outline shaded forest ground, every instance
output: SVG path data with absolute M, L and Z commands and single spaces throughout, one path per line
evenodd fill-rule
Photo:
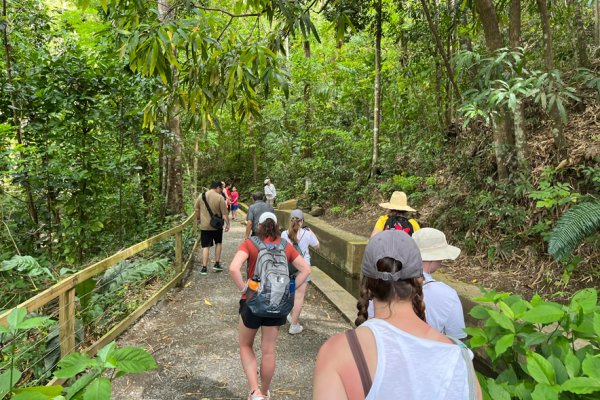
M 491 258 L 489 247 L 480 243 L 492 243 L 499 244 L 507 240 L 507 235 L 497 228 L 491 214 L 488 225 L 474 232 L 460 232 L 451 228 L 445 230 L 442 226 L 446 220 L 445 210 L 456 205 L 461 199 L 444 197 L 443 185 L 459 185 L 465 197 L 472 193 L 466 178 L 457 175 L 456 166 L 449 166 L 437 172 L 437 181 L 441 182 L 439 196 L 428 196 L 418 208 L 417 218 L 422 227 L 431 226 L 445 231 L 449 241 L 463 249 L 461 256 L 454 262 L 444 263 L 443 271 L 457 279 L 486 288 L 517 293 L 529 299 L 535 292 L 558 301 L 567 299 L 573 292 L 586 287 L 600 287 L 600 241 L 597 234 L 583 243 L 574 253 L 582 259 L 574 268 L 555 261 L 546 253 L 547 245 L 539 235 L 525 235 L 511 251 L 497 251 Z M 599 167 L 600 153 L 600 106 L 594 104 L 573 115 L 565 129 L 566 136 L 569 144 L 569 157 L 566 163 L 557 162 L 553 155 L 553 146 L 549 126 L 538 126 L 529 140 L 532 163 L 531 181 L 534 187 L 538 186 L 543 169 L 549 168 L 560 169 L 564 180 L 574 186 L 574 191 L 587 188 L 578 187 L 577 177 L 582 166 Z M 384 200 L 380 194 L 362 204 L 358 210 L 348 214 L 333 213 L 328 206 L 323 218 L 333 225 L 345 230 L 368 237 L 378 217 L 386 212 L 377 204 Z M 544 210 L 535 207 L 535 201 L 529 201 L 525 206 L 527 210 L 527 226 L 514 226 L 515 232 L 523 232 L 542 220 Z M 468 249 L 462 239 L 477 235 L 475 239 L 479 244 Z M 588 194 L 598 199 L 600 193 L 587 193 L 582 190 L 582 194 Z M 472 210 L 465 209 L 464 213 L 482 212 L 482 210 Z

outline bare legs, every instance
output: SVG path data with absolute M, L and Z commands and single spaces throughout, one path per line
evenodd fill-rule
M 299 324 L 299 318 L 302 308 L 306 291 L 307 290 L 308 282 L 305 282 L 296 289 L 294 297 L 294 304 L 293 308 L 291 312 L 291 323 L 295 325 Z
M 210 247 L 206 247 L 202 248 L 202 266 L 208 266 L 209 258 Z M 222 248 L 222 244 L 220 243 L 215 245 L 215 262 L 219 264 L 221 256 Z
M 250 391 L 258 395 L 266 395 L 269 389 L 275 370 L 276 341 L 279 330 L 279 326 L 265 326 L 261 327 L 261 366 L 260 370 L 261 374 L 261 384 L 259 387 L 258 378 L 258 366 L 256 356 L 253 350 L 253 345 L 256 334 L 258 330 L 247 328 L 240 317 L 238 326 L 239 334 L 240 356 L 245 375 L 246 375 Z

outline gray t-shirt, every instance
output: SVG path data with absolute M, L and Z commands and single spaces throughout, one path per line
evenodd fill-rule
M 259 223 L 258 223 L 260 215 L 265 212 L 270 212 L 274 213 L 274 210 L 272 206 L 268 204 L 261 200 L 260 200 L 250 206 L 248 210 L 247 217 L 247 221 L 252 221 L 253 226 L 252 227 L 252 233 L 257 235 L 258 231 L 258 227 Z

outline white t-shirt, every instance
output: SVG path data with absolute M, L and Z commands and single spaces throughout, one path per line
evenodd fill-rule
M 428 324 L 443 334 L 459 339 L 465 338 L 467 336 L 464 331 L 465 325 L 462 305 L 456 291 L 445 283 L 434 280 L 430 274 L 424 272 L 424 285 L 423 287 L 424 301 L 426 308 L 426 319 Z M 373 302 L 369 299 L 368 312 L 368 318 L 374 318 L 374 307 Z
M 443 334 L 459 339 L 465 338 L 467 336 L 464 331 L 465 325 L 462 305 L 456 291 L 445 283 L 434 280 L 430 274 L 424 272 L 424 287 L 423 285 L 424 300 L 426 307 L 426 317 L 428 324 Z
M 267 199 L 272 199 L 276 197 L 276 191 L 275 186 L 271 183 L 269 184 L 264 186 L 264 192 Z
M 464 400 L 469 398 L 468 370 L 471 366 L 467 365 L 458 345 L 445 343 L 416 337 L 396 327 L 381 319 L 373 318 L 362 324 L 373 332 L 377 349 L 377 365 L 371 388 L 365 400 L 395 400 L 399 399 L 410 400 L 440 399 L 447 400 Z
M 309 246 L 314 248 L 318 246 L 319 242 L 315 234 L 310 229 L 306 227 L 302 227 L 298 232 L 298 247 L 300 248 L 302 256 L 310 266 L 310 257 Z M 281 237 L 285 239 L 291 243 L 289 237 L 287 229 L 286 231 L 282 232 Z

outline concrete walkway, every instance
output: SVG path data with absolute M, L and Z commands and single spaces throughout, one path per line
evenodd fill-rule
M 233 222 L 231 231 L 225 234 L 222 260 L 225 270 L 220 273 L 209 272 L 208 276 L 201 276 L 197 273 L 198 263 L 188 282 L 183 289 L 173 291 L 160 303 L 152 309 L 118 340 L 118 346 L 143 346 L 153 354 L 158 364 L 158 369 L 149 373 L 127 376 L 114 381 L 113 398 L 119 400 L 168 400 L 245 399 L 249 391 L 239 358 L 237 331 L 239 294 L 230 279 L 227 266 L 244 238 L 245 226 L 239 222 Z M 327 338 L 352 326 L 312 283 L 308 290 L 301 318 L 304 330 L 301 334 L 293 336 L 287 333 L 289 325 L 282 326 L 278 340 L 277 351 L 277 368 L 271 387 L 272 399 L 308 399 L 312 397 L 312 374 L 318 349 Z M 316 284 L 333 300 L 338 302 L 334 294 L 336 285 L 328 282 L 324 274 L 315 271 Z M 255 349 L 259 354 L 260 333 L 255 342 Z M 352 313 L 350 301 L 346 299 L 345 309 Z

